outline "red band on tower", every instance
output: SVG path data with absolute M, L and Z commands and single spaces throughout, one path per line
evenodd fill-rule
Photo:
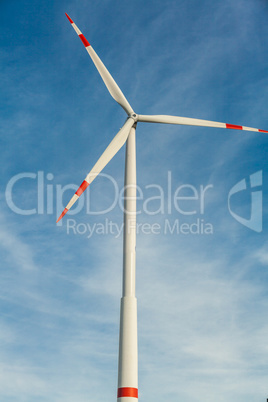
M 126 397 L 138 398 L 138 390 L 137 388 L 125 387 L 121 387 L 123 388 L 118 388 L 118 391 L 117 398 Z

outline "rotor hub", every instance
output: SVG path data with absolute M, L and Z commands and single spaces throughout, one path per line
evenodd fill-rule
M 132 118 L 136 123 L 138 120 L 138 115 L 135 113 L 131 113 L 133 114 L 129 115 L 129 118 Z

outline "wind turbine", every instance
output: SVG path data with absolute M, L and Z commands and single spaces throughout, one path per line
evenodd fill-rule
M 175 116 L 161 115 L 140 115 L 136 114 L 109 72 L 85 37 L 78 28 L 69 16 L 66 14 L 69 21 L 84 45 L 111 95 L 127 113 L 127 119 L 123 126 L 110 143 L 80 186 L 63 211 L 57 221 L 58 223 L 86 189 L 121 148 L 126 141 L 125 171 L 124 214 L 123 259 L 123 284 L 120 314 L 119 355 L 118 372 L 118 385 L 117 402 L 138 402 L 138 363 L 137 340 L 137 301 L 135 296 L 136 244 L 136 150 L 135 137 L 136 127 L 138 122 L 160 123 L 184 125 L 223 128 L 268 133 L 268 131 L 243 126 L 205 120 Z

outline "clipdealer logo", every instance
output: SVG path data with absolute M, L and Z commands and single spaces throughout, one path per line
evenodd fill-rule
M 54 178 L 52 173 L 45 174 L 44 172 L 40 171 L 36 173 L 27 172 L 18 174 L 12 177 L 7 184 L 5 194 L 6 202 L 9 208 L 18 215 L 50 214 L 54 214 L 58 215 L 63 208 L 63 199 L 69 191 L 75 192 L 78 186 L 74 184 L 63 185 L 51 183 Z M 166 182 L 161 186 L 157 184 L 151 184 L 145 185 L 143 189 L 137 185 L 137 215 L 143 214 L 151 216 L 161 214 L 171 215 L 173 212 L 177 212 L 181 215 L 188 216 L 205 214 L 205 206 L 208 194 L 213 187 L 211 184 L 207 185 L 194 186 L 190 184 L 182 184 L 177 187 L 173 184 L 171 171 L 168 171 Z M 124 212 L 124 188 L 119 188 L 118 184 L 114 178 L 107 174 L 100 173 L 100 177 L 104 178 L 108 183 L 112 192 L 108 205 L 104 209 L 102 203 L 97 210 L 93 209 L 90 198 L 91 189 L 84 193 L 83 197 L 78 199 L 76 206 L 69 211 L 70 215 L 75 215 L 84 207 L 88 215 L 104 215 L 108 213 L 118 206 Z M 29 192 L 29 188 L 31 188 L 33 196 L 25 202 L 24 195 Z
M 148 184 L 143 189 L 137 185 L 137 200 L 138 204 L 137 215 L 142 213 L 148 216 L 161 215 L 173 216 L 173 221 L 166 219 L 164 233 L 179 234 L 213 234 L 213 225 L 205 219 L 205 214 L 207 199 L 215 187 L 211 184 L 197 187 L 190 184 L 183 184 L 176 188 L 172 180 L 172 174 L 169 170 L 166 182 L 163 187 L 157 184 Z M 7 205 L 14 213 L 27 216 L 37 214 L 58 215 L 63 207 L 63 198 L 66 192 L 76 191 L 78 185 L 68 184 L 64 186 L 52 182 L 54 178 L 53 174 L 40 171 L 36 173 L 25 172 L 17 174 L 10 179 L 6 187 L 5 197 Z M 262 229 L 263 212 L 262 207 L 263 200 L 262 183 L 262 171 L 257 171 L 233 186 L 229 192 L 227 199 L 229 213 L 237 222 L 253 231 L 260 233 Z M 107 214 L 117 207 L 124 211 L 124 188 L 120 189 L 115 179 L 109 175 L 101 173 L 100 175 L 112 185 L 113 193 L 109 206 L 100 210 L 94 211 L 90 201 L 90 189 L 78 201 L 76 207 L 70 211 L 70 215 L 75 215 L 85 208 L 87 214 L 94 216 L 102 216 Z M 250 203 L 242 201 L 243 206 L 250 208 L 250 215 L 249 219 L 237 213 L 235 206 L 235 195 L 250 191 Z M 115 230 L 112 223 L 107 224 L 106 220 L 87 228 L 88 236 L 94 233 L 105 234 L 113 234 Z M 141 227 L 137 226 L 137 230 L 150 234 L 160 234 L 159 223 L 146 223 Z M 30 199 L 23 199 L 24 190 L 25 186 L 32 188 L 34 197 Z M 68 232 L 76 231 L 76 220 L 67 220 Z M 79 225 L 77 231 L 81 235 L 86 226 Z M 117 234 L 122 232 L 122 228 L 120 227 L 115 229 Z M 175 219 L 174 213 L 179 214 L 181 219 Z M 62 226 L 62 221 L 57 225 Z M 191 217 L 197 217 L 193 221 Z M 151 230 L 147 229 L 151 224 Z
M 241 192 L 247 191 L 247 184 L 245 178 L 233 186 L 229 193 L 228 198 L 228 208 L 230 213 L 234 218 L 237 221 L 241 224 L 258 233 L 262 232 L 263 210 L 263 194 L 260 188 L 262 185 L 262 170 L 250 175 L 249 180 L 251 192 L 251 198 L 250 207 L 251 211 L 249 220 L 243 217 L 232 211 L 231 206 L 231 197 Z

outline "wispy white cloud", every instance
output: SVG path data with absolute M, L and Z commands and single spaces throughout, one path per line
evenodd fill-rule
M 268 249 L 267 242 L 262 248 L 257 251 L 255 255 L 258 261 L 262 264 L 266 266 L 268 266 Z
M 22 237 L 18 235 L 14 229 L 11 225 L 7 223 L 3 216 L 0 216 L 0 225 L 1 223 L 0 232 L 0 241 L 2 250 L 2 254 L 3 262 L 5 261 L 5 268 L 6 270 L 10 269 L 10 263 L 14 264 L 16 268 L 28 270 L 36 270 L 37 267 L 34 261 L 34 252 L 28 242 L 23 241 Z

